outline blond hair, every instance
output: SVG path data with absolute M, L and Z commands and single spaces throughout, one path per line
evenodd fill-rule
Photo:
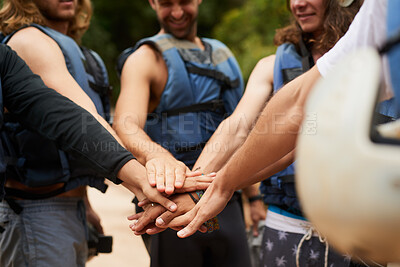
M 7 35 L 21 28 L 21 27 L 29 25 L 33 23 L 46 26 L 46 20 L 36 5 L 32 0 L 3 0 L 3 6 L 0 11 L 0 31 L 5 35 Z M 88 28 L 92 14 L 92 6 L 90 0 L 78 0 L 78 3 L 75 17 L 70 23 L 67 34 L 69 36 L 79 43 L 81 38 Z

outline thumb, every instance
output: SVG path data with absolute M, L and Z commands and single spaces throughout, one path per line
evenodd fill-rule
M 205 221 L 203 221 L 199 215 L 198 213 L 191 222 L 184 228 L 177 233 L 178 237 L 183 238 L 184 238 L 188 237 L 192 235 L 202 226 Z

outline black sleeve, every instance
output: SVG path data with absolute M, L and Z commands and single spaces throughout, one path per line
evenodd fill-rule
M 84 162 L 100 174 L 108 178 L 114 182 L 118 182 L 117 173 L 124 164 L 134 158 L 131 153 L 124 149 L 112 136 L 105 128 L 103 128 L 91 114 L 68 99 L 55 91 L 46 87 L 40 77 L 32 73 L 32 72 L 23 60 L 12 50 L 8 46 L 0 44 L 0 73 L 3 98 L 3 102 L 8 111 L 13 113 L 21 124 L 47 138 L 56 142 L 61 149 L 73 154 Z

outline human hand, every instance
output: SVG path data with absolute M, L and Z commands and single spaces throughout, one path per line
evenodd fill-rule
M 144 234 L 142 233 L 153 234 L 158 233 L 166 229 L 163 219 L 168 222 L 175 217 L 181 215 L 185 213 L 194 207 L 195 203 L 192 198 L 199 199 L 195 193 L 187 193 L 183 194 L 177 194 L 172 196 L 171 200 L 177 203 L 178 209 L 173 213 L 168 211 L 163 207 L 159 205 L 146 205 L 144 212 L 127 217 L 130 220 L 138 220 L 130 225 L 131 230 L 137 235 Z M 174 226 L 176 227 L 171 227 L 175 230 L 179 230 L 183 227 L 179 226 Z M 159 217 L 155 225 L 154 223 L 157 217 Z M 191 198 L 189 194 L 193 194 Z M 161 217 L 158 216 L 162 215 Z
M 197 176 L 191 177 L 187 177 L 185 180 L 183 187 L 175 190 L 176 193 L 180 193 L 193 192 L 207 189 L 216 176 L 216 173 L 212 173 L 205 175 L 195 172 L 193 173 L 196 174 L 200 174 Z M 153 202 L 148 199 L 145 199 L 141 201 L 137 204 L 141 207 L 145 206 L 149 204 Z
M 178 237 L 183 238 L 187 237 L 195 233 L 201 226 L 204 230 L 203 224 L 208 220 L 214 217 L 222 211 L 232 196 L 234 191 L 229 188 L 216 184 L 215 180 L 209 187 L 206 191 L 203 196 L 197 204 L 191 210 L 184 214 L 176 217 L 171 220 L 168 213 L 164 216 L 164 214 L 160 216 L 164 223 L 163 227 L 170 227 L 170 228 L 186 226 L 181 230 L 177 233 Z M 158 219 L 155 220 L 158 222 Z
M 124 181 L 122 185 L 135 194 L 140 201 L 147 199 L 153 203 L 158 203 L 172 212 L 176 210 L 177 208 L 176 204 L 170 200 L 156 189 L 149 184 L 146 178 L 146 169 L 139 163 L 135 160 L 130 160 L 120 169 L 117 176 Z
M 190 176 L 186 177 L 183 187 L 175 190 L 176 193 L 195 192 L 193 191 L 205 190 L 207 189 L 214 179 L 216 175 L 216 173 L 212 173 L 204 175 L 197 171 L 192 173 L 192 175 L 197 175 L 195 176 Z
M 159 156 L 155 155 L 153 158 L 149 159 L 146 163 L 146 167 L 148 180 L 151 186 L 156 187 L 158 191 L 171 195 L 174 191 L 176 187 L 178 189 L 183 187 L 184 183 L 186 177 L 189 177 L 199 175 L 199 173 L 191 172 L 187 166 L 182 162 L 177 160 L 170 155 L 166 156 Z
M 266 212 L 264 204 L 262 199 L 258 199 L 260 200 L 256 200 L 249 203 L 250 207 L 250 212 L 252 223 L 252 228 L 253 236 L 256 237 L 259 235 L 258 229 L 259 221 L 265 220 L 266 216 Z

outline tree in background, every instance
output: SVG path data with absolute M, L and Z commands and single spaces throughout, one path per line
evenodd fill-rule
M 252 70 L 259 59 L 268 55 L 275 53 L 276 48 L 273 44 L 273 38 L 275 34 L 275 29 L 283 27 L 289 23 L 290 13 L 287 8 L 286 0 L 249 0 L 240 7 L 232 9 L 226 13 L 221 23 L 214 26 L 213 37 L 222 41 L 229 46 L 237 58 L 242 69 L 245 82 L 247 80 Z

